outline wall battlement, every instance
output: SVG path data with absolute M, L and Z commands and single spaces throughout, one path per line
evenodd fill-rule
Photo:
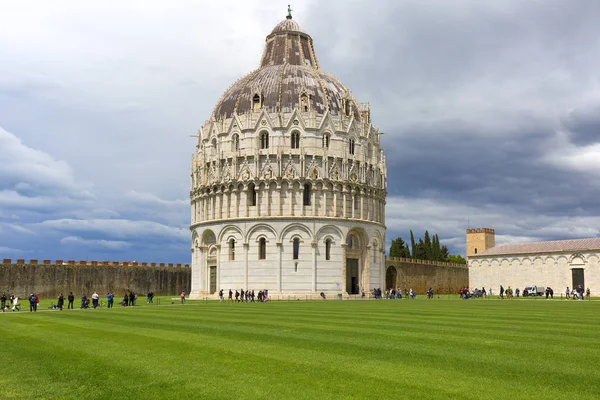
M 121 262 L 113 261 L 115 262 L 107 261 L 89 261 L 83 260 L 79 261 L 71 260 L 66 261 L 60 260 L 55 260 L 53 263 L 52 260 L 43 260 L 40 262 L 36 259 L 30 259 L 28 264 L 25 259 L 17 259 L 15 263 L 11 262 L 14 260 L 4 258 L 2 264 L 5 265 L 10 265 L 14 264 L 19 265 L 60 265 L 67 266 L 65 265 L 78 266 L 130 266 L 153 267 L 180 267 L 189 268 L 189 264 L 159 263 L 152 263 L 132 261 L 134 262 L 126 261 Z
M 475 229 L 467 229 L 466 232 L 467 234 L 478 233 L 488 233 L 495 234 L 495 230 L 491 228 L 477 228 Z
M 400 262 L 405 263 L 427 265 L 443 267 L 452 267 L 468 269 L 467 264 L 454 263 L 450 262 L 435 261 L 429 260 L 423 260 L 407 258 L 399 257 L 387 257 L 386 260 L 389 263 Z

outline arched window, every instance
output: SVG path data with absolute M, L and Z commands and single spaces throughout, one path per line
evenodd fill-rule
M 262 132 L 260 136 L 260 145 L 261 149 L 268 149 L 269 147 L 269 136 L 268 132 Z
M 248 187 L 248 205 L 251 206 L 256 206 L 257 202 L 257 194 L 256 189 L 254 183 L 251 183 Z
M 291 135 L 291 148 L 294 149 L 298 149 L 300 146 L 300 134 L 298 131 L 294 131 Z
M 328 133 L 325 133 L 323 136 L 323 140 L 322 144 L 323 148 L 329 148 L 330 136 Z
M 238 151 L 239 149 L 239 136 L 237 133 L 232 136 L 232 151 Z
M 234 239 L 230 239 L 229 242 L 229 260 L 231 261 L 235 260 L 235 241 Z
M 212 147 L 212 151 L 213 155 L 217 155 L 217 142 L 216 138 L 213 138 L 211 142 Z
M 309 110 L 309 100 L 308 96 L 304 93 L 305 94 L 302 94 L 300 99 L 301 107 L 301 111 L 306 112 L 310 111 Z
M 310 206 L 311 204 L 311 192 L 312 186 L 310 183 L 306 183 L 304 186 L 303 195 L 303 205 L 306 206 Z
M 359 210 L 360 206 L 360 198 L 358 190 L 357 192 L 354 196 L 354 210 L 357 211 Z
M 264 238 L 260 238 L 259 241 L 259 255 L 258 259 L 261 260 L 267 259 L 266 258 L 266 239 Z
M 358 249 L 358 240 L 356 236 L 354 235 L 350 235 L 347 237 L 347 241 L 346 244 L 348 249 Z
M 261 97 L 259 94 L 255 94 L 253 97 L 252 103 L 253 105 L 252 107 L 253 111 L 259 111 L 261 107 Z
M 298 238 L 294 238 L 293 241 L 293 258 L 294 260 L 298 260 L 299 258 L 299 253 L 300 239 Z
M 356 154 L 355 153 L 355 141 L 354 139 L 350 139 L 349 142 L 349 153 L 352 155 Z
M 331 243 L 332 243 L 331 239 L 327 239 L 325 242 L 325 258 L 326 260 L 330 260 L 331 258 Z

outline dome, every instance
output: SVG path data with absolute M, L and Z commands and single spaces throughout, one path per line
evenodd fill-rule
M 361 116 L 358 105 L 348 89 L 334 76 L 320 69 L 314 49 L 312 38 L 289 16 L 277 25 L 267 37 L 259 68 L 249 73 L 234 83 L 221 97 L 214 109 L 211 118 L 219 120 L 233 117 L 233 113 L 244 114 L 258 109 L 273 113 L 281 112 L 288 113 L 296 109 L 303 111 L 313 111 L 319 114 L 323 114 L 328 111 L 334 115 L 344 113 L 360 120 Z

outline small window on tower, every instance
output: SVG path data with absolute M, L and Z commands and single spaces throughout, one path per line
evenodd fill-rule
M 331 239 L 327 239 L 325 243 L 325 258 L 326 260 L 330 260 L 331 258 L 331 243 L 332 243 Z
M 308 112 L 309 110 L 309 99 L 307 95 L 306 94 L 302 94 L 301 97 L 301 110 L 305 112 Z
M 355 153 L 355 143 L 354 139 L 350 139 L 349 144 L 349 153 L 352 155 L 356 154 Z
M 300 134 L 298 131 L 294 131 L 291 136 L 291 148 L 293 149 L 297 149 L 301 146 L 299 146 L 300 140 Z
M 239 136 L 238 134 L 234 134 L 232 138 L 232 151 L 238 151 L 239 149 Z
M 476 254 L 477 254 L 478 251 L 476 247 L 474 250 L 475 255 Z
M 230 239 L 229 244 L 229 260 L 231 261 L 235 260 L 235 241 L 234 239 Z
M 260 110 L 261 106 L 261 97 L 259 94 L 255 94 L 253 97 L 253 111 L 256 111 Z
M 293 258 L 294 260 L 298 260 L 299 256 L 299 252 L 300 240 L 299 238 L 294 238 L 293 241 Z
M 260 145 L 261 149 L 268 149 L 269 147 L 269 136 L 268 132 L 262 132 L 260 136 Z
M 310 206 L 311 204 L 311 190 L 312 188 L 310 183 L 308 183 L 304 185 L 303 196 L 303 205 L 306 206 Z
M 329 148 L 330 135 L 327 133 L 323 135 L 323 148 Z
M 259 259 L 262 260 L 266 259 L 266 239 L 264 238 L 260 238 L 259 243 Z

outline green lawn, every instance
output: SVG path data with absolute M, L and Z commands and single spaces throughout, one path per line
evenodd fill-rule
M 162 306 L 145 306 L 145 299 L 139 299 L 140 307 L 93 310 L 26 312 L 0 314 L 0 399 L 322 399 L 423 399 L 513 399 L 576 398 L 597 399 L 600 392 L 600 301 L 575 302 L 524 299 L 506 300 L 400 300 L 364 301 L 276 302 L 265 304 L 220 304 L 216 302 L 190 302 L 182 306 L 162 298 Z

